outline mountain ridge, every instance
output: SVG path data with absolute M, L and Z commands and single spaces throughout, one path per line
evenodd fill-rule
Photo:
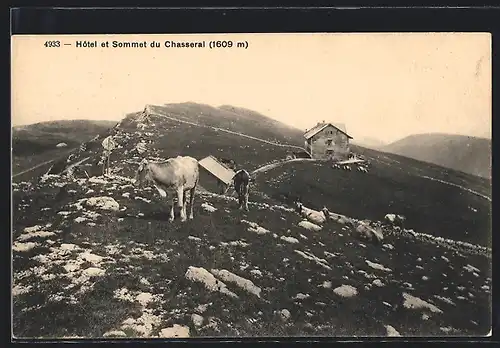
M 387 145 L 379 149 L 381 151 L 395 154 L 439 165 L 445 168 L 449 168 L 470 174 L 491 179 L 491 139 L 476 136 L 472 136 L 443 133 L 421 133 L 410 135 Z

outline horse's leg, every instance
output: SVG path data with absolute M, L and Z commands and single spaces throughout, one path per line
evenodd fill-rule
M 249 189 L 248 186 L 245 191 L 244 200 L 244 206 L 246 211 L 250 210 L 248 208 Z
M 235 182 L 235 190 L 238 196 L 238 209 L 241 209 L 242 207 L 242 202 L 241 187 L 241 183 L 239 183 Z
M 193 207 L 195 195 L 196 185 L 191 189 L 190 190 L 190 200 L 189 204 L 190 206 L 189 219 L 191 219 L 191 221 L 194 217 L 193 211 Z
M 180 214 L 181 220 L 182 222 L 186 221 L 186 213 L 184 208 L 185 208 L 183 200 L 184 192 L 184 186 L 182 185 L 177 188 L 177 192 L 178 204 L 177 204 L 180 209 Z
M 187 216 L 187 195 L 188 189 L 184 189 L 183 194 L 183 205 L 184 215 Z
M 171 203 L 170 212 L 168 221 L 171 222 L 175 221 L 174 220 L 174 210 L 175 198 L 172 198 Z M 167 201 L 168 203 L 168 200 Z

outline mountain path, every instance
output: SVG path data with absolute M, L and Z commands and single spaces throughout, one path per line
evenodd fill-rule
M 295 162 L 316 161 L 315 159 L 299 158 L 294 159 L 286 160 L 275 163 L 267 164 L 256 169 L 251 172 L 251 174 L 263 173 L 275 168 L 282 166 L 287 163 Z
M 449 182 L 428 176 L 418 175 L 420 177 L 434 181 L 435 181 L 448 185 L 456 187 L 464 191 L 466 191 L 476 195 L 485 199 L 491 202 L 492 200 L 491 198 L 476 191 L 472 190 L 460 185 Z
M 223 128 L 199 124 L 195 122 L 192 122 L 184 120 L 158 113 L 151 113 L 177 122 L 178 122 L 205 128 L 211 129 L 217 131 L 221 131 L 226 133 L 231 134 L 250 139 L 279 147 L 292 148 L 298 149 L 302 151 L 304 150 L 304 148 L 296 145 L 286 144 L 281 144 L 252 136 L 245 134 L 228 130 Z
M 415 176 L 419 177 L 438 182 L 443 184 L 452 186 L 456 187 L 461 190 L 464 191 L 471 193 L 487 200 L 491 202 L 492 200 L 491 198 L 478 192 L 458 184 L 453 183 L 432 177 L 423 175 L 415 174 Z M 404 171 L 403 169 L 398 166 L 395 166 L 379 158 L 375 158 L 370 156 L 370 159 L 394 168 Z
M 12 175 L 12 178 L 14 178 L 27 173 L 43 166 L 51 163 L 55 161 L 57 159 L 51 159 L 53 160 L 46 161 L 38 164 L 32 167 L 18 173 Z

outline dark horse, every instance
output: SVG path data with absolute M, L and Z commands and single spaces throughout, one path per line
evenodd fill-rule
M 239 209 L 243 209 L 248 212 L 248 203 L 249 191 L 250 175 L 245 169 L 241 169 L 236 172 L 233 178 L 234 187 L 238 195 Z

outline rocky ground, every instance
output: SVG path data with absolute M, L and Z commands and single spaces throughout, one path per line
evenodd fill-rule
M 99 336 L 138 337 L 327 335 L 331 336 L 398 335 L 483 335 L 489 332 L 491 283 L 488 257 L 480 255 L 472 255 L 409 237 L 387 235 L 383 245 L 376 245 L 354 238 L 351 227 L 333 221 L 319 231 L 309 230 L 301 217 L 286 206 L 252 203 L 248 213 L 236 210 L 234 198 L 200 192 L 195 202 L 195 220 L 168 224 L 166 209 L 154 191 L 136 189 L 122 180 L 98 177 L 70 182 L 60 176 L 50 176 L 43 183 L 45 189 L 25 193 L 18 191 L 17 208 L 25 213 L 17 215 L 13 246 L 14 278 L 14 332 L 17 337 L 94 337 Z M 32 203 L 37 201 L 38 211 L 29 210 Z M 60 187 L 67 183 L 62 196 Z
M 211 194 L 209 182 L 201 182 L 194 205 L 194 220 L 168 222 L 168 205 L 151 187 L 135 188 L 131 181 L 141 157 L 161 159 L 186 154 L 199 159 L 209 155 L 235 159 L 238 167 L 253 171 L 285 157 L 288 150 L 284 147 L 254 140 L 153 115 L 142 116 L 138 113 L 123 120 L 117 127 L 87 143 L 69 157 L 55 162 L 50 174 L 38 180 L 13 184 L 13 332 L 17 338 L 50 337 L 196 337 L 219 336 L 444 336 L 487 335 L 491 326 L 491 268 L 489 220 L 490 204 L 478 196 L 435 181 L 416 178 L 429 172 L 395 159 L 389 165 L 382 155 L 372 156 L 368 172 L 334 169 L 327 163 L 300 161 L 280 165 L 257 174 L 251 188 L 249 212 L 238 211 L 235 197 Z M 407 229 L 387 229 L 382 244 L 375 245 L 356 236 L 356 225 L 361 219 L 376 224 L 387 212 L 408 215 Z M 317 209 L 326 208 L 346 216 L 316 227 L 292 210 L 286 195 L 301 195 L 305 205 Z M 100 156 L 102 138 L 114 134 L 118 146 L 111 155 L 111 177 L 103 177 Z M 63 171 L 75 163 L 80 163 L 79 169 L 69 176 Z M 431 177 L 452 181 L 451 175 L 439 176 L 436 171 Z M 145 154 L 137 150 L 140 142 L 147 145 Z M 396 171 L 383 170 L 383 165 L 401 168 Z M 475 191 L 481 190 L 482 182 L 471 185 Z M 451 198 L 458 199 L 458 203 L 448 206 Z

